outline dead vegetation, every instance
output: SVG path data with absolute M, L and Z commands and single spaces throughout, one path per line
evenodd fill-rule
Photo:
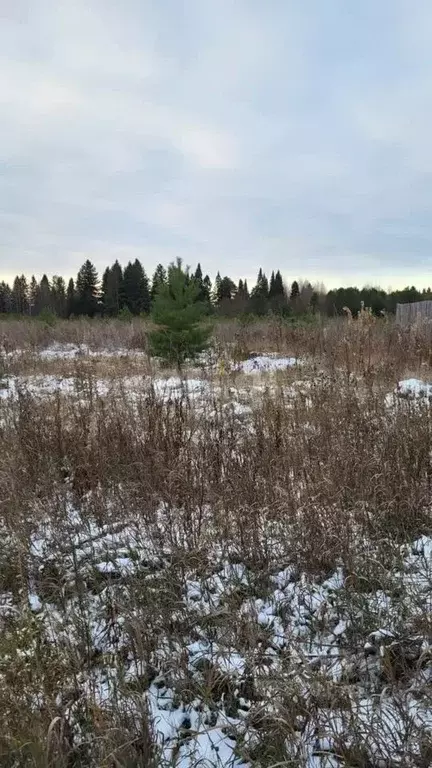
M 4 379 L 22 376 L 14 397 L 0 398 L 0 511 L 2 546 L 0 553 L 0 762 L 2 766 L 200 768 L 204 766 L 426 768 L 431 764 L 431 596 L 432 592 L 431 491 L 432 416 L 428 400 L 386 398 L 406 372 L 429 375 L 429 327 L 401 331 L 385 320 L 295 328 L 276 321 L 241 326 L 226 322 L 215 328 L 215 368 L 192 374 L 204 377 L 206 388 L 191 391 L 183 383 L 174 392 L 161 391 L 155 361 L 126 357 L 40 360 L 34 350 L 53 343 L 87 344 L 91 349 L 146 349 L 142 324 L 60 323 L 42 338 L 28 337 L 18 325 L 2 325 Z M 230 372 L 229 361 L 264 351 L 299 357 L 306 364 L 284 372 L 248 377 Z M 41 394 L 27 386 L 25 376 L 36 373 L 72 377 L 82 383 L 73 392 L 57 389 Z M 116 378 L 116 388 L 100 390 L 100 378 Z M 15 349 L 33 350 L 14 357 Z

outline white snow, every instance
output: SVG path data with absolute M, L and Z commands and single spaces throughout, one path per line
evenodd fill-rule
M 28 598 L 31 610 L 34 611 L 39 611 L 42 609 L 42 605 L 43 605 L 39 597 L 35 594 L 29 593 Z
M 428 398 L 432 396 L 432 384 L 427 383 L 415 378 L 399 381 L 396 392 L 401 396 L 422 397 Z
M 160 665 L 159 683 L 152 682 L 146 695 L 163 761 L 174 757 L 181 768 L 241 766 L 235 752 L 236 742 L 229 734 L 237 732 L 248 738 L 254 733 L 245 714 L 253 704 L 242 694 L 238 699 L 246 709 L 233 719 L 224 711 L 224 697 L 211 711 L 204 700 L 180 700 L 174 691 L 186 667 L 198 690 L 206 688 L 202 677 L 203 663 L 239 686 L 252 660 L 257 691 L 262 692 L 261 709 L 277 714 L 276 701 L 272 694 L 273 683 L 295 685 L 307 703 L 311 693 L 311 665 L 320 663 L 320 681 L 343 687 L 344 676 L 353 665 L 362 670 L 363 684 L 345 689 L 350 700 L 348 711 L 322 708 L 315 712 L 313 721 L 319 724 L 319 739 L 313 729 L 293 734 L 292 748 L 301 751 L 304 768 L 322 768 L 334 764 L 331 749 L 336 750 L 338 737 L 348 743 L 357 735 L 375 759 L 394 760 L 405 744 L 415 754 L 420 732 L 432 728 L 432 711 L 408 689 L 396 701 L 390 693 L 381 700 L 374 689 L 384 657 L 372 650 L 397 640 L 401 622 L 398 599 L 382 591 L 364 596 L 367 625 L 362 641 L 357 639 L 358 653 L 354 658 L 347 648 L 347 634 L 359 621 L 347 600 L 343 570 L 339 568 L 323 582 L 314 580 L 290 566 L 273 570 L 265 595 L 258 596 L 250 581 L 256 575 L 249 565 L 225 561 L 219 552 L 210 548 L 208 554 L 209 571 L 188 565 L 184 574 L 183 597 L 177 599 L 178 618 L 189 621 L 195 636 L 177 646 L 175 638 L 160 638 L 157 653 Z M 71 598 L 65 613 L 43 602 L 35 583 L 28 597 L 31 609 L 47 624 L 48 637 L 70 644 L 77 643 L 80 623 L 84 615 L 93 647 L 114 659 L 123 646 L 128 624 L 135 616 L 127 614 L 127 580 L 133 575 L 148 591 L 165 585 L 170 561 L 170 547 L 163 548 L 140 521 L 99 526 L 84 508 L 79 513 L 71 503 L 61 534 L 47 521 L 33 532 L 30 551 L 35 577 L 50 559 L 62 564 L 69 583 L 76 573 L 86 580 L 96 569 L 101 575 L 120 574 L 121 580 L 102 579 L 99 593 L 88 592 L 77 606 Z M 401 561 L 391 576 L 405 591 L 413 617 L 418 610 L 427 610 L 428 595 L 418 607 L 419 589 L 432 575 L 432 538 L 424 536 L 401 548 Z M 93 677 L 82 684 L 100 707 L 109 706 L 117 686 L 115 666 L 96 669 Z M 248 626 L 252 637 L 262 637 L 252 656 L 233 642 L 236 634 L 225 604 L 241 594 L 237 613 L 238 623 Z M 119 613 L 114 624 L 101 609 L 103 594 L 114 596 L 119 589 L 117 602 Z M 131 683 L 143 671 L 133 658 L 122 672 Z M 223 622 L 223 632 L 213 635 L 205 630 L 205 620 L 212 617 Z M 291 662 L 288 678 L 283 677 L 286 653 Z M 162 506 L 153 519 L 163 522 L 164 510 Z M 127 702 L 128 709 L 135 706 L 131 697 Z M 411 724 L 407 731 L 407 713 Z M 363 648 L 371 650 L 366 657 Z
M 38 351 L 38 356 L 43 360 L 49 360 L 64 359 L 68 360 L 83 357 L 121 358 L 124 357 L 145 357 L 144 351 L 139 349 L 116 348 L 110 349 L 105 348 L 97 349 L 91 349 L 87 344 L 55 343 L 45 348 Z
M 269 355 L 260 355 L 238 363 L 234 366 L 234 370 L 247 374 L 274 372 L 278 370 L 283 370 L 300 364 L 300 362 L 297 358 L 289 357 L 273 357 Z

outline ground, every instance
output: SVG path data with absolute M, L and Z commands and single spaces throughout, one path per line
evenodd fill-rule
M 45 339 L 17 339 L 15 327 L 4 343 L 0 392 L 0 508 L 3 546 L 0 553 L 0 758 L 4 766 L 155 766 L 162 768 L 268 767 L 426 767 L 432 764 L 432 549 L 430 499 L 432 421 L 429 402 L 431 380 L 420 343 L 404 360 L 395 330 L 381 325 L 365 329 L 341 326 L 296 332 L 279 327 L 217 329 L 212 351 L 179 376 L 148 357 L 138 329 L 102 329 L 88 325 L 80 338 L 64 339 L 65 327 L 47 331 Z

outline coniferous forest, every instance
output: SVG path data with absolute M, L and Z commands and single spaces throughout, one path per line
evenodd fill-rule
M 100 276 L 90 259 L 83 264 L 75 279 L 66 280 L 57 274 L 49 278 L 45 273 L 39 281 L 33 276 L 29 279 L 23 274 L 16 276 L 11 285 L 4 281 L 0 282 L 0 314 L 39 316 L 49 313 L 65 319 L 80 316 L 124 317 L 150 314 L 159 287 L 167 282 L 167 270 L 162 264 L 158 265 L 152 276 L 148 274 L 140 261 L 137 259 L 123 267 L 117 261 Z M 259 270 L 255 284 L 251 287 L 244 278 L 237 282 L 227 275 L 223 276 L 218 271 L 213 283 L 199 263 L 194 271 L 186 270 L 188 279 L 195 281 L 198 287 L 197 296 L 208 312 L 227 317 L 249 315 L 263 316 L 271 313 L 289 316 L 310 316 L 316 314 L 334 316 L 349 311 L 354 317 L 363 306 L 369 307 L 376 316 L 395 313 L 396 304 L 432 299 L 432 289 L 417 290 L 414 286 L 391 292 L 373 287 L 344 287 L 328 291 L 322 286 L 295 280 L 291 283 L 284 282 L 280 270 L 266 274 L 263 269 Z

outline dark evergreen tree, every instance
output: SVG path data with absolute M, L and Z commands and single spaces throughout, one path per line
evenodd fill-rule
M 270 299 L 274 298 L 275 292 L 275 275 L 274 271 L 272 271 L 270 280 L 269 289 L 269 297 Z
M 282 297 L 285 298 L 285 290 L 283 282 L 282 276 L 279 270 L 278 269 L 275 275 L 274 286 L 274 296 L 278 297 Z
M 63 318 L 66 316 L 66 288 L 64 279 L 62 276 L 54 275 L 52 279 L 51 293 L 52 295 L 52 308 L 56 315 Z
M 109 284 L 110 280 L 111 268 L 107 266 L 104 272 L 103 272 L 101 284 L 101 301 L 104 315 L 109 315 L 108 307 L 109 303 Z
M 246 281 L 241 280 L 240 278 L 237 289 L 236 294 L 231 303 L 232 314 L 236 316 L 244 314 L 248 311 L 249 297 Z
M 27 280 L 25 276 L 21 275 L 16 277 L 13 284 L 12 293 L 12 311 L 18 314 L 29 314 L 29 300 Z
M 267 278 L 260 267 L 258 275 L 257 282 L 251 293 L 251 298 L 250 302 L 252 313 L 259 315 L 265 315 L 269 308 L 269 286 Z
M 291 288 L 290 298 L 293 302 L 299 297 L 300 293 L 299 285 L 297 281 L 293 281 Z
M 224 276 L 220 282 L 219 293 L 219 302 L 225 301 L 229 301 L 233 299 L 237 292 L 237 287 L 233 281 L 228 276 Z
M 98 311 L 100 307 L 99 302 L 98 277 L 96 269 L 90 260 L 86 260 L 78 274 L 76 284 L 76 309 L 78 314 L 87 315 L 92 318 Z
M 222 281 L 221 276 L 219 271 L 218 270 L 215 280 L 215 282 L 213 290 L 212 300 L 215 305 L 219 304 L 221 300 L 221 283 Z
M 204 285 L 203 275 L 200 263 L 198 263 L 196 270 L 193 276 L 194 279 L 198 288 L 197 300 L 204 303 L 206 296 Z
M 66 297 L 66 317 L 70 317 L 76 313 L 76 295 L 75 286 L 73 278 L 70 278 L 67 288 Z
M 137 315 L 150 312 L 150 297 L 149 282 L 144 270 L 139 260 L 137 258 L 134 263 L 129 262 L 124 271 L 123 284 L 124 297 L 125 305 L 133 315 Z
M 286 300 L 285 291 L 281 274 L 278 269 L 276 273 L 272 272 L 269 291 L 269 303 L 272 311 L 278 313 L 285 311 L 286 307 Z
M 319 296 L 318 291 L 314 290 L 311 297 L 310 301 L 310 305 L 312 313 L 315 314 L 318 312 L 319 306 Z
M 102 280 L 102 303 L 104 313 L 108 316 L 116 316 L 120 311 L 125 301 L 124 295 L 123 272 L 119 262 L 116 260 L 112 267 L 105 270 Z
M 0 314 L 4 314 L 12 312 L 12 292 L 10 286 L 6 282 L 2 281 L 0 284 Z
M 212 285 L 211 280 L 208 274 L 206 274 L 203 280 L 203 287 L 202 291 L 204 304 L 205 303 L 209 308 L 211 304 Z
M 39 297 L 39 286 L 37 282 L 36 278 L 33 274 L 30 281 L 29 292 L 29 311 L 31 315 L 35 315 L 38 313 Z
M 40 281 L 39 288 L 38 307 L 37 314 L 45 310 L 52 311 L 52 304 L 51 287 L 48 278 L 45 273 Z
M 188 271 L 183 269 L 180 259 L 176 264 L 171 264 L 168 273 L 167 282 L 161 285 L 156 295 L 151 317 L 158 328 L 150 334 L 150 343 L 153 354 L 161 358 L 168 363 L 174 363 L 180 372 L 184 362 L 188 359 L 195 359 L 197 355 L 207 348 L 211 329 L 202 325 L 201 321 L 205 310 L 203 306 L 198 300 L 199 287 L 196 281 L 188 279 Z
M 151 293 L 150 297 L 152 303 L 155 299 L 159 286 L 166 283 L 167 277 L 167 273 L 165 268 L 160 263 L 156 268 L 152 280 Z

